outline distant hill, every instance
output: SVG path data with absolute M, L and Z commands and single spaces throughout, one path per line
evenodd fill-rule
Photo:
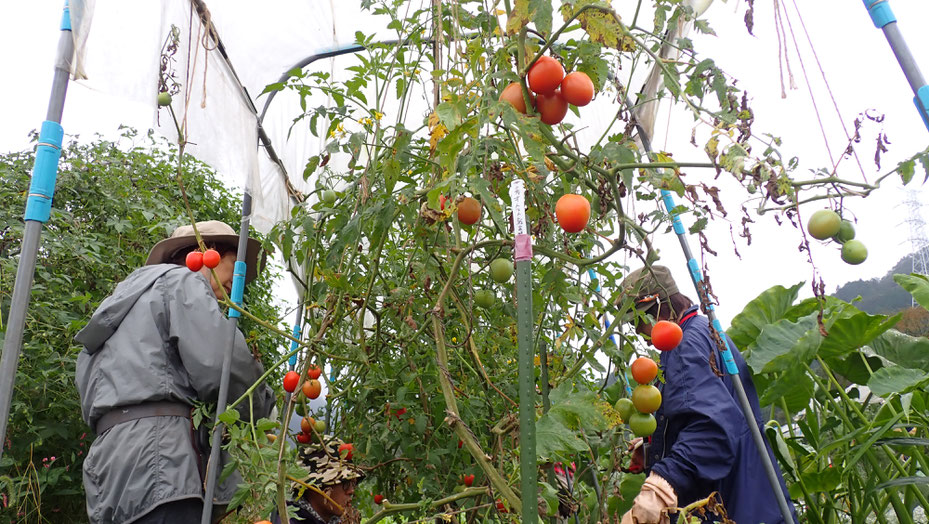
M 860 280 L 849 282 L 839 287 L 833 295 L 838 298 L 849 302 L 860 296 L 861 300 L 856 303 L 856 307 L 871 314 L 892 314 L 911 307 L 911 295 L 896 283 L 893 279 L 893 274 L 910 274 L 912 270 L 912 255 L 906 255 L 893 268 L 880 279 Z

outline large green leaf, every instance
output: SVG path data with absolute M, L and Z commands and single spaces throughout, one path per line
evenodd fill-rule
M 814 357 L 822 339 L 818 329 L 816 314 L 811 314 L 794 322 L 784 319 L 775 322 L 764 327 L 752 345 L 748 347 L 746 361 L 756 373 L 768 373 L 786 370 L 800 363 L 808 362 Z
M 548 414 L 544 414 L 536 423 L 536 455 L 540 461 L 550 461 L 558 457 L 566 458 L 573 453 L 581 452 L 588 449 L 585 443 L 578 437 L 576 433 Z
M 564 384 L 550 394 L 552 405 L 548 414 L 553 417 L 567 427 L 575 429 L 581 427 L 587 430 L 599 431 L 607 428 L 609 424 L 606 419 L 596 406 L 598 398 L 594 392 L 588 391 L 569 392 L 569 384 Z
M 892 329 L 885 332 L 871 341 L 870 346 L 876 354 L 892 362 L 909 368 L 929 371 L 929 339 L 922 337 L 914 337 Z
M 864 385 L 869 381 L 873 372 L 884 367 L 885 361 L 879 357 L 874 355 L 870 348 L 862 348 L 862 350 L 850 353 L 839 358 L 826 358 L 825 361 L 832 371 L 837 374 L 854 383 Z M 863 361 L 867 358 L 867 364 Z
M 916 301 L 924 308 L 929 309 L 929 277 L 916 273 L 908 275 L 897 274 L 893 276 L 894 281 L 911 294 Z
M 761 393 L 759 401 L 762 406 L 774 404 L 780 407 L 781 398 L 785 401 L 790 412 L 795 413 L 808 407 L 814 391 L 813 383 L 804 370 L 798 366 L 785 372 L 770 382 L 763 388 L 758 388 Z
M 929 372 L 897 366 L 888 366 L 876 371 L 868 382 L 868 386 L 874 394 L 882 397 L 892 393 L 901 393 L 921 383 L 929 378 Z
M 789 288 L 778 285 L 770 288 L 748 303 L 742 311 L 732 321 L 727 333 L 731 337 L 738 347 L 746 348 L 753 343 L 765 326 L 781 320 L 786 312 L 797 298 L 798 291 L 803 284 L 801 282 Z
M 828 336 L 823 339 L 820 348 L 820 355 L 826 358 L 839 357 L 868 344 L 877 337 L 894 326 L 899 319 L 899 314 L 889 318 L 883 315 L 870 315 L 864 312 L 859 312 L 846 317 L 841 317 L 835 320 L 828 328 Z

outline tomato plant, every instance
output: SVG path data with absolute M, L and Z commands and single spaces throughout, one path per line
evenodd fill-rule
M 310 365 L 307 370 L 307 378 L 315 380 L 318 380 L 321 375 L 322 371 L 320 367 L 316 365 Z
M 541 121 L 549 125 L 556 125 L 560 123 L 566 115 L 568 110 L 568 102 L 563 98 L 560 90 L 556 89 L 554 92 L 546 94 L 541 93 L 537 95 L 536 102 L 536 107 L 540 115 Z
M 353 453 L 354 451 L 354 447 L 352 443 L 343 443 L 339 445 L 339 446 L 337 451 L 341 457 L 345 460 L 352 460 Z
M 465 197 L 458 203 L 457 212 L 458 219 L 462 224 L 471 225 L 477 223 L 481 216 L 481 205 L 479 201 L 471 197 Z
M 646 384 L 650 383 L 656 378 L 658 371 L 658 366 L 653 359 L 646 357 L 639 357 L 631 365 L 630 370 L 634 380 L 640 384 Z
M 501 101 L 505 101 L 512 105 L 516 111 L 525 114 L 527 109 L 525 99 L 523 96 L 522 87 L 519 82 L 507 85 L 501 92 L 499 99 Z M 533 97 L 529 100 L 534 103 Z
M 560 89 L 563 97 L 567 102 L 576 106 L 585 106 L 591 102 L 595 93 L 594 85 L 589 76 L 582 72 L 575 71 L 567 74 L 562 81 Z
M 810 235 L 819 240 L 825 240 L 838 234 L 841 226 L 841 218 L 835 211 L 829 210 L 818 210 L 811 215 L 807 224 L 807 229 Z
M 638 437 L 646 437 L 652 435 L 657 427 L 657 421 L 651 413 L 646 413 L 636 412 L 630 415 L 629 425 L 634 435 Z
M 305 396 L 310 399 L 314 399 L 318 398 L 321 392 L 321 383 L 317 380 L 313 379 L 309 379 L 303 382 L 302 391 Z
M 499 258 L 492 261 L 490 265 L 490 276 L 495 282 L 504 283 L 508 281 L 512 277 L 514 270 L 513 262 L 508 259 Z
M 866 246 L 859 240 L 852 239 L 845 242 L 842 247 L 841 252 L 841 259 L 849 264 L 856 265 L 863 263 L 867 258 L 868 252 Z

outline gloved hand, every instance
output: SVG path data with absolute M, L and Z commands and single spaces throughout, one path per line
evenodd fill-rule
M 645 468 L 644 443 L 642 437 L 635 437 L 630 443 L 627 450 L 623 455 L 632 454 L 628 468 L 624 467 L 620 467 L 621 471 L 635 474 L 642 473 Z
M 651 473 L 644 483 L 639 494 L 635 499 L 632 508 L 622 517 L 621 524 L 669 524 L 668 510 L 677 508 L 677 496 L 672 487 L 665 479 L 655 473 Z

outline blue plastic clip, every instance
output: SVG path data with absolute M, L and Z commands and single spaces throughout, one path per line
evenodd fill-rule
M 44 121 L 41 127 L 36 154 L 32 178 L 29 190 L 24 219 L 46 223 L 49 218 L 56 181 L 63 137 L 63 128 L 59 123 L 51 121 Z
M 232 291 L 230 295 L 231 301 L 238 306 L 241 307 L 243 300 L 245 284 L 246 264 L 244 261 L 236 261 L 234 268 Z M 230 307 L 229 314 L 229 318 L 236 318 L 241 317 L 241 312 Z
M 294 339 L 300 339 L 302 330 L 299 324 L 295 324 L 293 330 L 292 334 Z M 295 352 L 289 359 L 289 363 L 291 370 L 295 367 L 297 360 L 297 356 Z M 297 340 L 292 340 L 290 347 L 291 352 L 295 351 L 298 346 Z
M 661 190 L 661 196 L 662 198 L 668 213 L 672 215 L 673 228 L 676 234 L 681 235 L 685 234 L 685 229 L 678 215 L 678 214 L 672 212 L 675 206 L 672 194 L 666 190 Z
M 882 28 L 889 23 L 896 22 L 897 20 L 887 0 L 863 0 L 865 6 L 868 10 L 874 24 L 878 28 Z
M 61 31 L 72 31 L 71 18 L 70 13 L 69 0 L 65 0 L 65 2 L 61 24 Z
M 713 318 L 713 326 L 726 345 L 726 349 L 722 351 L 722 355 L 727 371 L 731 375 L 738 375 L 739 371 L 732 354 L 728 338 L 725 333 L 718 319 Z
M 929 85 L 924 85 L 918 89 L 917 94 L 914 98 L 914 102 L 918 109 L 925 125 L 929 129 Z

